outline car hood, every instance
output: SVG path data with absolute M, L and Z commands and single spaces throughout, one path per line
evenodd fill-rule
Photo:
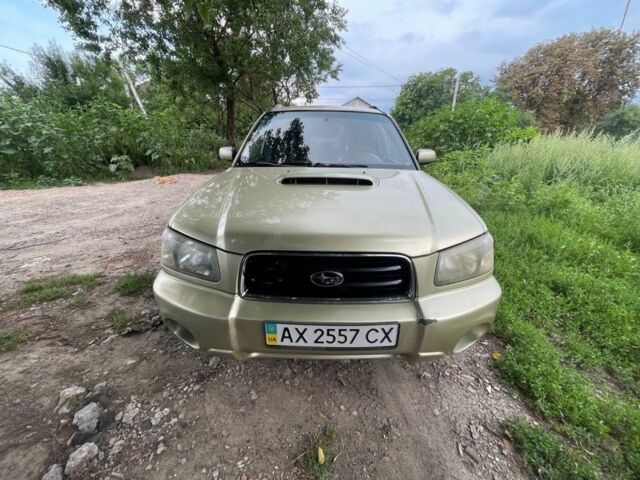
M 421 171 L 412 170 L 282 167 L 235 167 L 217 175 L 188 199 L 170 221 L 170 226 L 188 236 L 227 251 L 241 254 L 261 250 L 332 252 L 374 252 L 397 253 L 413 256 L 427 255 L 470 239 L 486 231 L 486 226 L 477 214 L 460 198 L 436 180 Z M 368 184 L 372 185 L 331 184 L 338 182 Z

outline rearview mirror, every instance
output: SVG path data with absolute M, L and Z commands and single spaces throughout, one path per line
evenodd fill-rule
M 428 164 L 432 163 L 436 161 L 436 152 L 431 149 L 419 149 L 416 153 L 417 161 L 422 165 Z
M 234 157 L 235 153 L 235 147 L 231 146 L 224 146 L 226 147 L 221 147 L 219 150 L 219 156 L 220 160 L 225 161 L 232 161 Z

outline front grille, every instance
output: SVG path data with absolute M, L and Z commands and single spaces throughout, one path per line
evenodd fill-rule
M 406 257 L 398 255 L 370 254 L 322 254 L 272 253 L 271 252 L 249 254 L 244 261 L 241 287 L 243 296 L 253 298 L 271 298 L 337 300 L 341 299 L 391 301 L 413 297 L 413 274 L 411 261 Z

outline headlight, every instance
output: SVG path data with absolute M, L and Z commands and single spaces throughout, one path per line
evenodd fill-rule
M 479 276 L 492 271 L 494 263 L 493 238 L 488 232 L 486 234 L 456 246 L 440 251 L 438 255 L 437 267 L 434 282 L 436 285 L 441 286 L 459 282 Z
M 170 229 L 166 229 L 163 235 L 161 260 L 162 265 L 174 270 L 209 281 L 216 282 L 220 280 L 220 271 L 216 252 L 215 248 L 188 238 Z

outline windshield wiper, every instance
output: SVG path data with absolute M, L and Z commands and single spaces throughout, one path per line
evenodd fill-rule
M 242 166 L 240 167 L 249 166 L 271 167 L 279 167 L 283 165 L 279 164 L 275 164 L 270 162 L 258 161 L 253 161 L 251 162 L 239 162 L 237 166 Z
M 314 167 L 342 168 L 369 168 L 368 165 L 364 164 L 332 163 L 325 163 L 317 162 L 312 165 Z

